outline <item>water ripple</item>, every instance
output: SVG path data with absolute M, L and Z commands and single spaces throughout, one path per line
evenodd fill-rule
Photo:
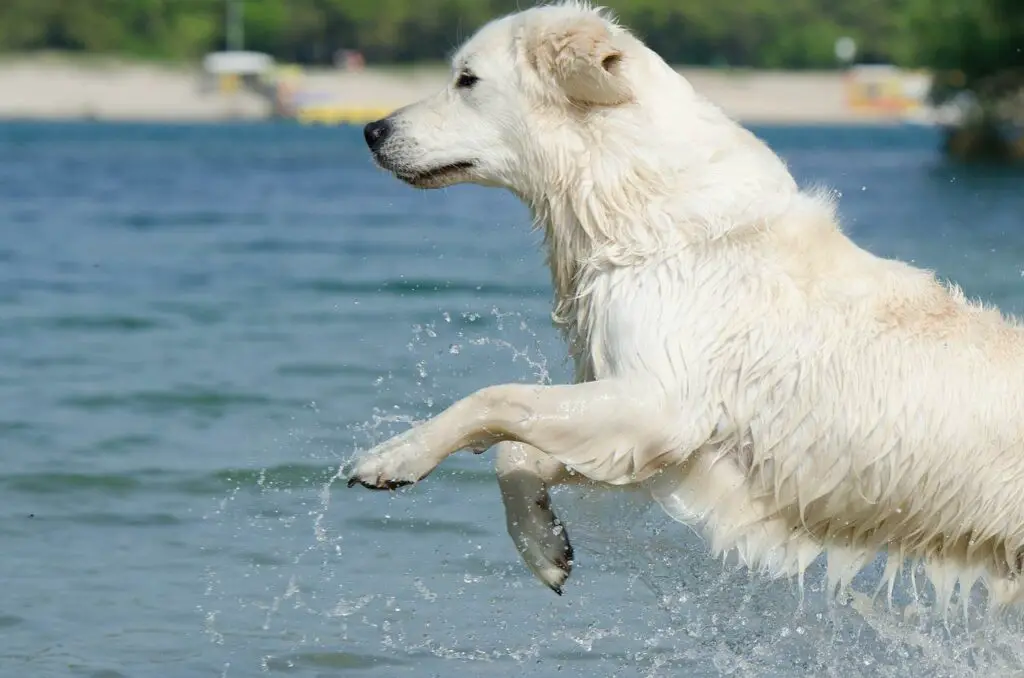
M 340 652 L 306 652 L 265 658 L 264 669 L 270 672 L 292 672 L 301 668 L 336 670 L 393 667 L 407 666 L 409 662 L 404 662 L 391 657 L 375 655 Z
M 410 534 L 443 534 L 459 536 L 485 536 L 491 533 L 466 522 L 456 521 L 407 518 L 362 518 L 356 517 L 346 521 L 352 526 L 374 532 L 394 532 Z
M 319 278 L 296 283 L 297 288 L 320 293 L 333 294 L 366 294 L 428 296 L 444 296 L 464 294 L 480 297 L 509 297 L 516 298 L 541 296 L 549 294 L 550 288 L 544 285 L 510 285 L 498 283 L 457 282 L 425 279 L 418 280 L 412 279 L 373 281 L 351 281 L 329 278 Z
M 144 391 L 124 393 L 98 393 L 69 396 L 62 399 L 61 404 L 77 409 L 93 412 L 111 410 L 128 410 L 151 414 L 162 414 L 181 412 L 215 418 L 221 417 L 235 409 L 272 405 L 284 405 L 301 407 L 303 403 L 246 392 L 221 391 L 196 387 L 185 389 Z
M 110 331 L 115 332 L 136 332 L 149 330 L 161 327 L 162 323 L 155 319 L 150 317 L 127 315 L 66 315 L 47 318 L 38 319 L 39 324 L 50 329 L 63 331 L 78 332 Z

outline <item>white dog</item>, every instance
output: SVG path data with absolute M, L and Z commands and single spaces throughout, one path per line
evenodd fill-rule
M 958 289 L 938 283 L 931 273 L 862 251 L 839 230 L 829 196 L 801 193 L 784 164 L 769 148 L 703 98 L 655 53 L 596 8 L 572 3 L 526 10 L 485 25 L 454 57 L 452 82 L 443 91 L 367 126 L 364 134 L 378 164 L 414 187 L 435 188 L 465 182 L 506 188 L 524 200 L 545 232 L 555 295 L 554 319 L 567 338 L 577 371 L 575 385 L 498 385 L 475 392 L 433 418 L 378 446 L 356 463 L 349 483 L 385 490 L 422 479 L 449 455 L 467 447 L 479 453 L 497 443 L 498 475 L 512 537 L 532 572 L 558 593 L 571 568 L 572 549 L 550 506 L 548 488 L 574 480 L 646 489 L 672 517 L 702 527 L 716 553 L 736 552 L 746 565 L 776 575 L 800 574 L 820 553 L 827 553 L 832 584 L 845 582 L 878 552 L 889 553 L 883 580 L 890 587 L 905 559 L 923 560 L 941 601 L 982 581 L 997 604 L 1016 602 L 1024 556 L 1024 331 L 994 311 L 966 301 Z

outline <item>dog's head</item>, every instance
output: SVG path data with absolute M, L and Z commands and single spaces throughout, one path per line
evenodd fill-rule
M 621 215 L 653 210 L 645 219 L 653 229 L 655 222 L 693 225 L 695 232 L 711 234 L 760 221 L 784 207 L 797 186 L 784 164 L 766 145 L 693 90 L 691 84 L 638 39 L 599 10 L 571 0 L 563 4 L 533 8 L 486 24 L 455 54 L 450 82 L 442 91 L 366 126 L 364 135 L 377 163 L 414 187 L 435 188 L 466 182 L 510 189 L 532 206 L 569 205 L 577 222 L 599 219 L 622 221 Z M 611 224 L 587 225 L 610 234 Z
M 535 8 L 493 21 L 481 29 L 455 54 L 450 82 L 442 91 L 366 126 L 364 135 L 377 163 L 411 185 L 427 189 L 468 182 L 528 192 L 531 182 L 548 181 L 567 172 L 565 166 L 553 171 L 551 166 L 572 163 L 596 144 L 622 144 L 624 153 L 637 143 L 658 144 L 650 110 L 640 104 L 654 93 L 662 95 L 662 108 L 653 115 L 665 114 L 664 105 L 674 94 L 665 97 L 664 79 L 672 77 L 671 92 L 693 91 L 648 48 L 598 10 L 574 3 Z M 623 133 L 601 135 L 602 124 L 619 122 Z

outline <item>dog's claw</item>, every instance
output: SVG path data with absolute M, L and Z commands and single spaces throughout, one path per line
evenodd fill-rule
M 405 486 L 413 484 L 413 481 L 397 480 L 384 480 L 379 478 L 374 482 L 368 482 L 356 476 L 352 476 L 347 483 L 347 487 L 351 488 L 358 484 L 370 490 L 380 490 L 393 491 Z
M 560 596 L 564 593 L 563 586 L 571 574 L 573 561 L 572 548 L 568 541 L 568 537 L 563 530 L 564 540 L 564 551 L 545 562 L 538 560 L 531 563 L 530 559 L 538 557 L 539 553 L 524 551 L 522 554 L 533 573 L 550 589 Z

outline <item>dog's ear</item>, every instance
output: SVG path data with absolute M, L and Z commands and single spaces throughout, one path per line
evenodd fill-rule
M 581 19 L 577 17 L 561 26 L 551 28 L 538 38 L 534 53 L 538 70 L 552 79 L 570 100 L 578 104 L 612 106 L 626 103 L 632 99 L 633 95 L 623 71 L 624 54 L 607 22 L 598 15 L 594 14 Z

